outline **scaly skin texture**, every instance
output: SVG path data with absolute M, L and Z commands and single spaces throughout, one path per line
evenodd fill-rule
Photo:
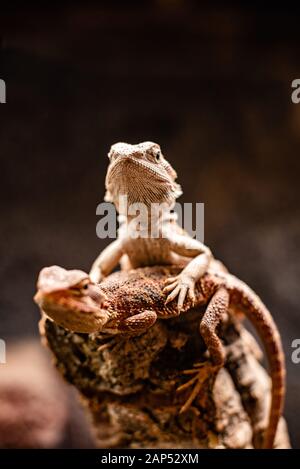
M 88 275 L 81 271 L 67 271 L 54 265 L 41 271 L 38 282 L 38 291 L 34 299 L 43 311 L 57 323 L 75 332 L 105 332 L 109 334 L 140 334 L 153 325 L 157 318 L 166 319 L 178 315 L 177 305 L 174 301 L 165 303 L 165 276 L 176 276 L 181 271 L 180 267 L 169 267 L 163 266 L 137 269 L 130 272 L 120 272 L 113 274 L 98 285 L 91 282 Z M 195 285 L 195 299 L 187 298 L 183 308 L 183 313 L 195 306 L 208 305 L 200 324 L 200 331 L 209 352 L 213 364 L 211 372 L 215 374 L 223 366 L 224 358 L 223 346 L 215 330 L 229 310 L 231 314 L 242 311 L 254 325 L 266 349 L 272 381 L 272 397 L 268 427 L 265 433 L 263 448 L 272 448 L 279 419 L 283 409 L 285 389 L 285 368 L 283 351 L 279 333 L 270 313 L 257 295 L 243 282 L 226 272 L 212 266 Z M 186 386 L 196 383 L 189 399 L 183 407 L 182 412 L 187 409 L 199 391 L 203 379 L 200 368 L 198 380 L 194 377 Z
M 171 301 L 177 296 L 179 312 L 183 307 L 186 296 L 193 300 L 195 284 L 205 272 L 212 258 L 211 250 L 202 243 L 192 238 L 177 224 L 175 215 L 171 213 L 177 197 L 181 195 L 181 187 L 175 182 L 177 174 L 170 164 L 164 157 L 158 144 L 151 142 L 144 142 L 136 145 L 132 145 L 125 143 L 118 143 L 112 146 L 108 155 L 110 160 L 106 178 L 106 200 L 113 202 L 121 217 L 121 226 L 118 239 L 111 243 L 99 256 L 95 261 L 90 272 L 91 279 L 97 283 L 111 272 L 119 262 L 124 270 L 133 268 L 156 265 L 171 265 L 182 264 L 184 259 L 186 264 L 180 273 L 169 281 L 167 302 Z M 143 204 L 145 211 L 135 213 L 136 208 L 135 204 Z M 127 197 L 124 205 L 124 197 Z

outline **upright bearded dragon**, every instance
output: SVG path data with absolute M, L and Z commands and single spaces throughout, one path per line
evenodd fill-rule
M 182 309 L 187 295 L 193 300 L 195 284 L 206 271 L 212 257 L 210 249 L 199 241 L 190 237 L 184 230 L 180 228 L 171 212 L 177 198 L 181 193 L 181 187 L 175 182 L 177 174 L 170 164 L 164 157 L 158 144 L 151 142 L 145 142 L 135 145 L 119 143 L 112 146 L 109 153 L 110 161 L 106 177 L 106 201 L 112 201 L 124 220 L 119 233 L 119 237 L 104 250 L 95 261 L 90 272 L 91 279 L 96 283 L 109 274 L 120 261 L 124 270 L 140 267 L 156 265 L 175 265 L 182 264 L 184 260 L 187 264 L 178 275 L 168 279 L 165 291 L 169 294 L 166 300 L 167 304 L 178 296 L 178 312 Z M 136 218 L 136 209 L 141 208 L 141 203 L 146 209 L 145 213 L 140 215 L 138 227 L 135 222 Z

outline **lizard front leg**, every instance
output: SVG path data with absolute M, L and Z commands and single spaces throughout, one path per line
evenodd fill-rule
M 196 364 L 192 370 L 185 370 L 184 373 L 188 375 L 197 374 L 187 382 L 177 388 L 177 392 L 182 391 L 195 384 L 195 385 L 190 395 L 185 403 L 181 408 L 180 413 L 186 411 L 199 393 L 203 384 L 208 378 L 217 373 L 220 368 L 224 365 L 225 355 L 223 346 L 221 341 L 216 333 L 216 330 L 224 314 L 226 314 L 229 306 L 229 294 L 225 287 L 220 287 L 213 296 L 200 323 L 200 333 L 206 345 L 210 355 L 211 363 L 204 363 Z
M 120 239 L 117 239 L 107 246 L 100 254 L 96 259 L 93 264 L 90 271 L 89 275 L 91 280 L 95 283 L 99 283 L 105 276 L 109 275 L 119 262 L 123 254 L 124 254 L 123 249 L 123 245 Z
M 176 233 L 168 233 L 167 235 L 170 242 L 170 247 L 173 252 L 186 257 L 194 257 L 186 266 L 179 275 L 167 279 L 165 283 L 166 285 L 164 292 L 169 294 L 166 300 L 166 304 L 170 302 L 178 296 L 178 312 L 182 310 L 185 299 L 188 294 L 193 302 L 195 301 L 195 295 L 194 290 L 196 282 L 204 275 L 212 258 L 212 255 L 210 249 L 202 243 L 187 236 Z
M 156 321 L 157 315 L 154 311 L 150 310 L 146 310 L 141 313 L 135 315 L 120 322 L 118 326 L 118 331 L 122 333 L 139 334 L 143 333 L 153 325 Z

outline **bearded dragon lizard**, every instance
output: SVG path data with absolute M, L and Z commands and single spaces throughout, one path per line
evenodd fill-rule
M 182 309 L 187 295 L 193 302 L 195 284 L 207 269 L 212 257 L 210 249 L 202 243 L 192 238 L 178 225 L 174 216 L 171 212 L 176 200 L 182 193 L 179 185 L 175 182 L 177 174 L 170 164 L 164 157 L 158 144 L 151 142 L 145 142 L 135 145 L 124 143 L 118 143 L 112 146 L 108 155 L 110 160 L 106 177 L 106 200 L 114 203 L 117 210 L 121 215 L 122 222 L 118 239 L 114 241 L 101 253 L 92 266 L 90 276 L 95 283 L 99 282 L 113 270 L 120 261 L 123 270 L 145 266 L 160 265 L 180 265 L 185 260 L 186 265 L 179 274 L 167 280 L 167 287 L 165 291 L 169 294 L 166 300 L 166 304 L 178 296 L 178 313 Z M 136 219 L 136 208 L 140 208 L 142 203 L 146 210 L 140 217 L 138 226 L 134 223 Z
M 109 155 L 110 161 L 106 178 L 106 199 L 114 203 L 123 220 L 118 239 L 109 245 L 94 262 L 89 277 L 82 271 L 67 272 L 56 267 L 41 272 L 36 300 L 47 314 L 63 326 L 79 332 L 133 333 L 138 334 L 151 327 L 158 317 L 163 318 L 173 316 L 189 309 L 192 305 L 209 304 L 200 324 L 200 332 L 210 353 L 213 364 L 212 374 L 224 364 L 224 354 L 222 344 L 216 333 L 216 329 L 224 313 L 233 308 L 242 309 L 257 328 L 266 347 L 270 365 L 273 384 L 269 426 L 265 438 L 264 447 L 272 447 L 284 400 L 284 360 L 279 334 L 270 314 L 252 290 L 218 265 L 207 246 L 191 238 L 179 227 L 170 211 L 181 192 L 181 187 L 175 182 L 177 174 L 162 155 L 159 145 L 151 142 L 146 142 L 136 145 L 121 143 L 112 146 Z M 177 269 L 164 267 L 164 273 L 155 278 L 156 284 L 151 277 L 151 269 L 138 269 L 137 283 L 142 290 L 134 299 L 129 293 L 134 290 L 133 282 L 135 273 L 114 274 L 106 282 L 112 282 L 106 292 L 104 280 L 100 286 L 95 285 L 110 273 L 120 261 L 124 271 L 139 267 L 157 265 L 179 265 Z M 148 209 L 138 228 L 133 222 L 136 216 L 130 208 L 142 203 Z M 198 382 L 182 410 L 186 410 L 199 392 L 201 385 L 201 372 Z M 159 210 L 152 212 L 153 204 L 159 205 Z M 122 275 L 127 276 L 122 289 Z M 152 237 L 153 224 L 157 235 Z M 165 274 L 174 274 L 165 281 Z M 173 301 L 178 295 L 177 308 Z M 196 382 L 193 378 L 185 387 Z M 197 281 L 201 288 L 201 295 L 197 287 Z M 128 203 L 123 204 L 123 196 Z M 163 268 L 156 267 L 153 272 Z M 158 281 L 159 289 L 155 286 Z
M 68 271 L 57 266 L 42 269 L 39 276 L 35 301 L 44 312 L 58 324 L 75 332 L 88 333 L 96 333 L 105 332 L 109 334 L 141 334 L 154 324 L 157 318 L 164 319 L 178 315 L 176 302 L 165 303 L 164 287 L 166 275 L 180 275 L 180 267 L 161 266 L 135 269 L 129 272 L 116 272 L 99 284 L 94 284 L 85 272 L 77 270 Z M 285 391 L 285 367 L 283 351 L 279 333 L 270 313 L 260 299 L 246 284 L 227 272 L 211 268 L 199 279 L 195 286 L 194 300 L 188 297 L 183 307 L 183 314 L 193 306 L 208 305 L 200 323 L 200 333 L 210 354 L 211 368 L 207 368 L 209 375 L 216 373 L 224 363 L 224 349 L 221 341 L 215 332 L 224 314 L 243 311 L 256 329 L 265 347 L 269 363 L 272 382 L 272 396 L 268 426 L 265 432 L 263 447 L 272 449 L 279 419 L 282 413 Z M 198 381 L 186 403 L 180 411 L 184 411 L 189 407 L 200 391 L 203 380 L 207 378 L 207 374 L 201 378 L 201 372 L 198 378 L 193 378 L 180 388 L 186 388 Z

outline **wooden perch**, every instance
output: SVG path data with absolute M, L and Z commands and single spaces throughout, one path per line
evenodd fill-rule
M 199 324 L 204 312 L 204 307 L 190 310 L 178 317 L 159 320 L 142 335 L 130 336 L 121 334 L 95 333 L 88 334 L 70 332 L 44 315 L 40 324 L 40 330 L 45 342 L 54 355 L 56 367 L 66 380 L 77 388 L 87 411 L 91 417 L 99 447 L 146 448 L 252 448 L 260 444 L 259 437 L 266 426 L 270 401 L 270 378 L 260 363 L 262 353 L 254 338 L 244 327 L 239 319 L 228 316 L 217 332 L 224 344 L 226 355 L 225 367 L 220 370 L 215 378 L 209 372 L 211 363 L 204 343 L 199 332 Z M 277 433 L 275 448 L 290 448 L 289 440 L 285 422 L 282 417 Z M 195 383 L 193 379 L 199 371 L 203 376 L 203 381 L 190 407 L 184 413 L 179 411 L 190 396 Z

